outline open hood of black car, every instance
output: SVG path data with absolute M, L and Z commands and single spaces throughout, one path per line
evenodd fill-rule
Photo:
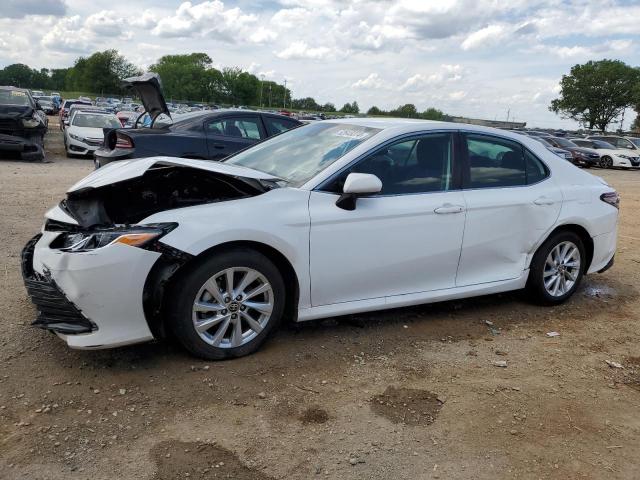
M 160 78 L 158 74 L 152 72 L 148 72 L 140 76 L 127 78 L 123 82 L 123 87 L 132 92 L 140 98 L 147 113 L 151 116 L 152 124 L 159 115 L 164 114 L 171 118 L 170 113 L 163 95 Z

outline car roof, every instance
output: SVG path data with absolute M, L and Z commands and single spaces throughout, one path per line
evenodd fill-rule
M 11 90 L 25 92 L 29 92 L 29 90 L 27 89 L 17 87 L 8 85 L 6 86 L 0 86 L 0 89 L 7 90 Z

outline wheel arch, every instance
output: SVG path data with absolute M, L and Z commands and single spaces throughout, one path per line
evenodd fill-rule
M 214 246 L 194 256 L 172 249 L 169 255 L 163 255 L 164 261 L 157 261 L 147 278 L 143 295 L 143 303 L 145 315 L 151 331 L 156 338 L 165 338 L 167 330 L 165 314 L 166 310 L 167 292 L 171 291 L 172 286 L 197 262 L 205 258 L 235 249 L 249 248 L 262 254 L 275 264 L 282 276 L 285 284 L 285 304 L 284 317 L 293 321 L 297 319 L 300 290 L 300 283 L 294 267 L 287 257 L 275 248 L 262 242 L 244 240 L 225 242 Z
M 540 243 L 537 247 L 535 252 L 537 252 L 546 241 L 554 235 L 560 232 L 572 232 L 579 236 L 585 249 L 586 259 L 584 271 L 585 273 L 589 270 L 594 254 L 594 245 L 592 237 L 584 227 L 575 223 L 569 223 L 567 224 L 559 225 L 551 231 L 549 233 Z

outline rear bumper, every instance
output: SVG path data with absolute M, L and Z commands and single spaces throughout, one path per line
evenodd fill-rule
M 146 341 L 153 339 L 143 308 L 143 295 L 146 280 L 160 253 L 123 245 L 108 246 L 94 251 L 70 253 L 48 247 L 60 233 L 46 231 L 26 244 L 22 254 L 23 274 L 26 288 L 39 313 L 33 325 L 53 331 L 66 341 L 70 347 L 84 349 L 106 348 Z
M 112 150 L 104 147 L 102 147 L 95 150 L 94 155 L 95 158 L 98 162 L 100 167 L 104 166 L 111 162 L 133 158 L 134 150 L 132 149 L 119 149 L 117 148 Z
M 602 272 L 610 268 L 613 264 L 613 258 L 615 254 L 617 241 L 617 230 L 592 237 L 594 246 L 593 258 L 589 268 L 588 273 Z

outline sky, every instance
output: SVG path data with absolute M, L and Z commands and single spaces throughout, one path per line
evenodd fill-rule
M 295 98 L 313 96 L 319 103 L 332 102 L 338 106 L 356 100 L 363 111 L 373 105 L 386 109 L 413 102 L 420 111 L 432 106 L 450 114 L 478 118 L 525 121 L 533 127 L 574 128 L 577 124 L 548 111 L 548 104 L 558 95 L 560 78 L 575 64 L 606 58 L 622 60 L 634 66 L 640 66 L 640 0 L 220 0 L 187 2 L 162 0 L 2 0 L 0 15 L 0 68 L 17 61 L 39 69 L 71 66 L 77 57 L 113 47 L 143 69 L 165 54 L 206 52 L 217 67 L 238 66 L 268 80 L 286 81 Z M 628 127 L 635 114 L 628 110 L 624 124 Z

